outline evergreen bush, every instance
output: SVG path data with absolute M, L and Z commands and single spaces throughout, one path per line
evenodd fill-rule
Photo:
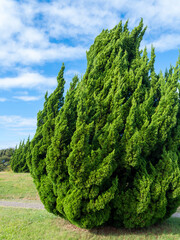
M 127 21 L 124 27 L 121 22 L 110 31 L 105 30 L 97 37 L 87 53 L 87 69 L 83 79 L 79 82 L 77 76 L 74 77 L 64 101 L 63 95 L 64 85 L 64 64 L 61 69 L 57 79 L 58 85 L 55 91 L 49 96 L 45 96 L 44 109 L 38 113 L 38 121 L 36 134 L 31 142 L 31 153 L 28 159 L 28 163 L 42 201 L 47 210 L 68 220 L 72 223 L 83 228 L 90 228 L 105 224 L 130 228 L 145 227 L 168 218 L 175 212 L 180 203 L 180 122 L 179 99 L 179 73 L 180 58 L 175 67 L 166 72 L 164 77 L 162 73 L 156 74 L 154 69 L 155 53 L 152 47 L 150 60 L 146 48 L 140 52 L 140 44 L 144 34 L 143 23 L 142 19 L 138 26 L 129 32 Z

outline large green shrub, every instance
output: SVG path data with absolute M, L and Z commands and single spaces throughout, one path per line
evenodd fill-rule
M 44 109 L 38 115 L 38 127 L 34 138 L 31 143 L 31 155 L 29 159 L 29 165 L 42 201 L 46 209 L 58 215 L 83 228 L 91 228 L 99 225 L 106 224 L 131 228 L 148 226 L 161 221 L 171 216 L 180 204 L 180 155 L 179 151 L 180 139 L 179 82 L 179 62 L 165 74 L 156 74 L 154 68 L 155 54 L 152 48 L 150 61 L 148 58 L 146 48 L 143 52 L 138 49 L 145 31 L 142 20 L 139 25 L 130 32 L 126 23 L 123 27 L 121 23 L 111 30 L 103 30 L 87 53 L 87 70 L 80 84 L 75 76 L 63 104 L 64 77 L 63 79 L 64 65 L 58 77 L 58 87 L 49 97 L 45 97 Z

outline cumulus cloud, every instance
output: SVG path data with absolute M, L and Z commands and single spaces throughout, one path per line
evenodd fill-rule
M 2 66 L 6 67 L 17 64 L 20 64 L 24 66 L 34 64 L 41 64 L 46 61 L 62 60 L 66 60 L 79 59 L 85 58 L 86 52 L 86 48 L 79 46 L 71 47 L 73 46 L 67 46 L 63 44 L 57 44 L 49 43 L 46 47 L 39 43 L 39 46 L 32 46 L 29 44 L 24 44 L 24 46 L 22 42 L 16 42 L 15 43 L 13 39 L 3 44 L 0 44 L 0 61 Z
M 1 0 L 0 3 L 0 66 L 6 68 L 19 66 L 23 68 L 51 61 L 64 60 L 73 60 L 85 58 L 85 53 L 96 35 L 104 28 L 111 28 L 121 20 L 125 21 L 129 18 L 129 26 L 132 28 L 139 23 L 141 16 L 144 20 L 145 25 L 149 25 L 143 46 L 146 45 L 149 50 L 151 43 L 155 46 L 156 50 L 161 52 L 173 49 L 178 49 L 180 46 L 180 13 L 179 15 L 180 4 L 180 0 L 150 0 L 146 1 L 142 0 L 109 0 L 105 1 L 101 0 L 97 1 L 92 0 L 88 1 L 86 0 L 72 1 L 68 0 L 64 2 L 60 0 L 43 1 L 33 0 L 22 1 L 10 0 Z M 31 71 L 24 73 L 20 73 L 17 77 L 11 78 L 0 78 L 0 86 L 2 89 L 13 88 L 21 86 L 23 88 L 28 87 L 33 88 L 44 84 L 49 86 L 49 84 L 54 86 L 55 81 L 51 78 L 44 77 L 37 73 Z
M 111 28 L 121 20 L 125 21 L 129 18 L 129 24 L 132 28 L 139 23 L 141 16 L 144 20 L 144 24 L 148 26 L 148 31 L 150 34 L 148 37 L 150 41 L 158 40 L 161 36 L 167 32 L 175 33 L 180 35 L 180 13 L 179 15 L 180 4 L 180 0 L 174 0 L 170 1 L 166 0 L 124 0 L 90 1 L 85 0 L 75 1 L 70 1 L 62 2 L 61 0 L 55 1 L 54 0 L 49 3 L 41 5 L 41 11 L 46 23 L 46 28 L 50 36 L 61 39 L 64 37 L 75 37 L 82 41 L 88 41 L 89 38 L 92 39 L 104 28 Z
M 20 116 L 12 115 L 6 116 L 8 115 L 0 115 L 0 128 L 1 126 L 5 127 L 4 126 L 9 128 L 13 128 L 15 129 L 24 127 L 23 128 L 27 127 L 30 128 L 35 128 L 36 126 L 36 118 L 25 118 Z
M 15 88 L 31 88 L 52 87 L 57 85 L 56 77 L 45 77 L 38 73 L 32 72 L 23 72 L 25 73 L 21 73 L 16 77 L 10 77 L 0 78 L 0 89 L 4 89 Z
M 32 72 L 31 70 L 27 69 L 18 69 L 18 75 L 14 77 L 8 77 L 0 78 L 0 89 L 3 90 L 14 89 L 19 88 L 17 89 L 22 89 L 22 91 L 18 91 L 16 96 L 13 97 L 13 98 L 25 101 L 33 101 L 38 100 L 42 97 L 40 96 L 28 96 L 28 92 L 26 89 L 30 90 L 31 89 L 37 90 L 44 94 L 47 90 L 50 92 L 57 86 L 57 76 L 52 77 L 48 77 L 41 74 L 37 72 Z M 77 74 L 80 78 L 81 77 L 81 73 L 77 70 L 73 69 L 68 69 L 70 70 L 65 71 L 64 75 L 66 82 L 66 87 L 68 87 L 67 85 L 71 82 L 73 77 Z M 4 98 L 0 98 L 0 102 L 6 101 L 8 99 Z
M 20 141 L 27 138 L 29 136 L 33 137 L 34 134 L 36 129 L 36 118 L 30 117 L 29 118 L 16 115 L 0 115 L 0 130 L 1 134 L 0 145 L 0 149 L 11 147 L 14 147 L 19 144 Z
M 0 102 L 4 102 L 8 100 L 5 98 L 0 98 Z
M 42 97 L 40 96 L 30 96 L 24 95 L 26 96 L 13 96 L 14 99 L 21 100 L 26 102 L 31 101 L 36 101 L 40 99 Z
M 60 0 L 44 1 L 33 0 L 29 1 L 1 0 L 0 5 L 0 54 L 0 65 L 6 67 L 18 64 L 25 65 L 42 63 L 48 61 L 72 59 L 79 59 L 85 57 L 85 52 L 97 34 L 104 28 L 111 28 L 121 20 L 129 20 L 130 27 L 137 25 L 141 17 L 143 17 L 145 25 L 148 25 L 148 44 L 153 42 L 156 43 L 156 50 L 165 51 L 169 49 L 168 45 L 161 46 L 164 38 L 168 37 L 167 32 L 176 35 L 179 40 L 180 32 L 180 13 L 179 15 L 180 4 L 180 0 L 150 0 L 146 1 L 142 0 L 112 0 L 102 1 L 86 0 L 72 1 L 68 0 L 64 2 Z M 180 47 L 180 43 L 175 43 L 172 48 Z M 67 38 L 71 42 L 66 42 Z
M 152 42 L 152 44 L 155 48 L 156 49 L 158 49 L 158 51 L 163 52 L 168 50 L 177 49 L 178 49 L 179 46 L 180 48 L 180 33 L 179 35 L 177 34 L 164 34 L 160 36 L 160 38 Z M 150 49 L 150 46 L 151 44 L 146 44 L 148 49 Z
M 180 48 L 180 13 L 179 15 L 180 4 L 180 0 L 109 0 L 82 0 L 76 1 L 68 0 L 64 1 L 60 0 L 43 1 L 37 0 L 28 0 L 24 1 L 14 0 L 0 0 L 0 64 L 2 76 L 0 79 L 0 90 L 18 89 L 19 92 L 13 93 L 14 99 L 18 99 L 22 101 L 32 101 L 39 100 L 35 93 L 28 94 L 29 90 L 38 90 L 43 93 L 47 89 L 51 91 L 57 84 L 56 77 L 51 77 L 45 76 L 31 69 L 37 69 L 38 66 L 46 63 L 55 61 L 78 60 L 85 58 L 85 53 L 89 48 L 93 41 L 94 37 L 104 29 L 110 29 L 116 25 L 121 19 L 124 23 L 129 18 L 129 27 L 132 28 L 138 24 L 141 17 L 144 19 L 144 25 L 148 26 L 142 46 L 146 45 L 149 50 L 152 43 L 155 47 L 157 51 L 163 52 L 169 50 Z M 22 136 L 35 131 L 36 119 L 32 118 L 25 118 L 18 116 L 0 116 L 0 122 L 1 134 L 5 128 L 9 134 L 11 140 L 13 130 L 15 140 L 15 135 Z M 75 74 L 81 74 L 73 68 L 65 73 L 66 82 L 69 83 Z M 13 73 L 13 77 L 7 77 L 4 73 L 7 71 Z M 10 99 L 1 97 L 0 102 L 4 102 Z
M 53 42 L 49 40 L 52 36 L 48 33 L 51 32 L 43 24 L 45 20 L 41 7 L 43 4 L 37 1 L 33 1 L 19 2 L 11 0 L 1 0 L 0 5 L 0 32 L 1 36 L 0 41 L 0 65 L 7 67 L 9 66 L 18 64 L 25 65 L 41 63 L 48 61 L 57 60 L 76 59 L 85 57 L 86 48 L 78 45 L 72 46 L 65 44 L 61 42 Z M 39 19 L 42 14 L 42 20 Z
M 77 37 L 81 35 L 87 36 L 84 40 L 88 38 L 92 38 L 100 32 L 104 26 L 110 28 L 117 24 L 119 20 L 118 14 L 114 12 L 111 8 L 108 9 L 103 1 L 85 1 L 79 0 L 81 1 L 66 1 L 66 3 L 59 1 L 52 1 L 51 4 L 45 4 L 41 9 L 45 19 L 46 19 L 47 27 L 50 35 L 57 38 L 61 38 L 64 36 L 73 37 Z

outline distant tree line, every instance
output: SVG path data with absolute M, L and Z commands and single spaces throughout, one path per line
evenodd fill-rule
M 0 150 L 0 171 L 3 171 L 7 169 L 10 165 L 10 161 L 12 156 L 14 152 L 14 148 L 7 148 L 9 149 L 4 149 Z

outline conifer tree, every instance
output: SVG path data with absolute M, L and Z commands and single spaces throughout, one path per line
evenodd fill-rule
M 154 69 L 155 51 L 152 47 L 150 60 L 145 47 L 144 51 L 139 50 L 141 41 L 146 30 L 143 26 L 143 20 L 131 32 L 128 28 L 128 22 L 123 26 L 121 21 L 116 27 L 109 31 L 105 30 L 97 37 L 87 53 L 87 70 L 82 80 L 78 83 L 77 77 L 75 77 L 66 96 L 64 105 L 55 112 L 51 112 L 53 105 L 46 95 L 43 111 L 39 112 L 37 130 L 31 145 L 31 168 L 41 199 L 47 210 L 61 216 L 80 227 L 89 228 L 105 224 L 130 228 L 145 227 L 168 218 L 175 212 L 180 203 L 180 125 L 179 90 L 180 58 L 177 62 L 176 67 L 172 67 L 164 74 L 156 74 Z
M 19 146 L 16 146 L 15 150 L 11 159 L 11 169 L 15 172 L 19 172 L 17 173 L 24 172 L 29 172 L 29 169 L 26 161 L 26 157 L 29 150 L 30 152 L 30 140 L 29 137 L 27 141 L 26 144 L 24 140 L 20 142 Z
M 58 83 L 57 87 L 52 94 L 48 98 L 48 93 L 46 93 L 44 107 L 42 111 L 39 111 L 37 118 L 37 128 L 36 133 L 34 137 L 31 142 L 31 152 L 28 156 L 27 160 L 30 171 L 32 175 L 42 201 L 47 209 L 48 210 L 57 213 L 54 209 L 56 200 L 53 194 L 53 186 L 51 182 L 47 173 L 46 164 L 47 153 L 48 147 L 51 143 L 54 133 L 55 123 L 55 119 L 57 115 L 64 103 L 64 96 L 63 98 L 65 80 L 63 76 L 65 67 L 63 64 L 57 78 L 57 83 Z

